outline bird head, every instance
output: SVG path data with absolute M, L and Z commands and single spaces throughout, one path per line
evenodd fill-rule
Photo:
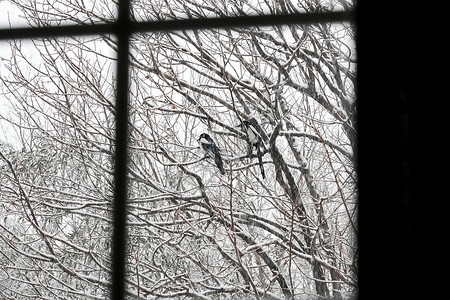
M 246 131 L 249 127 L 251 125 L 249 121 L 245 120 L 244 120 L 238 125 L 234 127 L 239 128 L 243 131 Z
M 202 143 L 202 141 L 208 143 L 212 140 L 210 136 L 206 133 L 202 133 L 202 135 L 201 133 L 197 141 L 200 143 Z
M 251 123 L 247 120 L 245 120 L 242 122 L 242 126 L 246 127 L 244 128 L 249 128 L 250 125 L 251 127 Z

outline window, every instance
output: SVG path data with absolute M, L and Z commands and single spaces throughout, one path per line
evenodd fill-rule
M 356 147 L 355 54 L 351 44 L 354 12 L 346 1 L 323 1 L 330 6 L 305 1 L 305 6 L 296 6 L 289 2 L 264 6 L 267 11 L 250 2 L 241 6 L 207 3 L 198 8 L 194 2 L 174 1 L 174 5 L 165 7 L 165 3 L 118 1 L 116 20 L 114 7 L 102 8 L 98 18 L 92 25 L 66 23 L 65 16 L 72 13 L 82 22 L 90 16 L 72 7 L 48 7 L 59 12 L 61 19 L 50 27 L 1 29 L 0 40 L 16 40 L 66 36 L 68 46 L 78 37 L 88 52 L 96 50 L 95 40 L 98 36 L 116 50 L 116 72 L 106 70 L 111 63 L 101 58 L 84 68 L 85 80 L 97 79 L 105 90 L 96 92 L 102 95 L 114 89 L 103 76 L 88 77 L 94 66 L 115 80 L 115 102 L 112 110 L 99 112 L 104 108 L 89 106 L 85 115 L 66 114 L 72 118 L 87 119 L 94 118 L 105 127 L 86 127 L 86 132 L 99 139 L 96 145 L 89 144 L 90 137 L 79 132 L 80 149 L 93 152 L 82 159 L 100 159 L 91 155 L 112 157 L 114 170 L 109 180 L 113 185 L 111 298 L 162 296 L 204 298 L 217 294 L 244 296 L 255 295 L 273 298 L 351 296 L 356 290 L 356 178 L 354 148 Z M 100 260 L 91 250 L 54 235 L 53 241 L 37 220 L 45 214 L 45 209 L 34 215 L 35 207 L 52 198 L 52 191 L 41 187 L 45 198 L 29 199 L 26 185 L 22 186 L 17 166 L 3 148 L 1 168 L 11 181 L 2 183 L 13 192 L 11 184 L 20 187 L 19 199 L 48 250 L 44 253 L 36 252 L 40 260 L 50 262 L 70 276 L 81 279 L 76 288 L 82 289 L 85 281 L 107 286 L 108 282 L 86 274 L 88 264 L 69 267 L 58 251 L 77 249 L 88 260 Z M 84 92 L 79 84 L 70 91 L 62 88 L 68 82 L 55 70 L 46 69 L 53 74 L 46 82 L 55 86 L 54 98 L 68 111 L 75 108 L 67 95 Z M 197 154 L 197 140 L 202 132 L 208 132 L 220 147 L 224 169 L 222 177 L 216 152 L 208 157 Z M 240 124 L 248 119 L 262 140 L 258 146 Z M 158 224 L 154 227 L 145 216 L 159 213 L 165 204 L 171 215 L 158 215 Z M 73 288 L 76 296 L 77 289 L 60 278 L 45 286 L 49 294 L 52 286 Z M 101 139 L 113 128 L 114 132 L 113 148 Z M 69 46 L 64 51 L 43 57 L 52 60 L 64 59 L 63 52 L 72 51 Z M 66 204 L 75 208 L 77 193 L 65 191 L 70 200 Z M 50 203 L 45 208 L 65 212 L 67 208 Z M 99 206 L 93 200 L 79 203 L 77 207 Z M 151 248 L 125 246 L 140 242 L 144 245 L 155 243 Z M 145 199 L 135 193 L 150 188 L 159 192 L 146 192 Z M 140 262 L 142 254 L 151 257 L 152 263 Z M 136 230 L 127 233 L 127 222 L 136 226 Z M 50 102 L 40 105 L 40 109 L 52 109 Z M 64 232 L 63 226 L 57 225 L 67 238 L 75 232 Z M 44 89 L 45 83 L 36 81 L 35 88 Z M 193 269 L 201 277 L 191 278 L 189 272 Z M 9 230 L 4 239 L 12 238 L 16 234 Z M 85 295 L 82 290 L 78 296 L 95 298 L 95 294 Z M 167 238 L 167 233 L 176 230 L 176 237 Z M 79 71 L 75 65 L 66 65 L 73 72 Z M 48 125 L 58 130 L 59 121 Z M 257 189 L 265 189 L 267 194 L 260 196 Z M 346 138 L 342 144 L 335 143 L 341 136 Z M 164 284 L 171 284 L 173 289 L 164 290 Z M 95 55 L 108 57 L 100 49 Z M 30 119 L 35 114 L 24 108 Z M 42 148 L 43 159 L 50 159 Z M 158 228 L 163 224 L 170 224 L 170 228 Z M 55 213 L 53 222 L 61 222 Z M 185 227 L 195 220 L 195 227 Z M 18 92 L 6 86 L 5 91 Z M 15 84 L 4 79 L 3 84 Z M 174 255 L 159 255 L 165 251 Z M 190 132 L 183 137 L 179 132 Z

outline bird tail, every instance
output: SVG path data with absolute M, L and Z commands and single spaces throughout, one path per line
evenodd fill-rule
M 221 173 L 223 176 L 225 173 L 225 171 L 223 166 L 223 162 L 221 157 L 219 153 L 218 153 L 216 154 L 215 155 L 215 162 Z
M 257 148 L 257 154 L 259 165 L 261 172 L 262 178 L 265 179 L 265 173 L 262 160 L 262 155 L 261 150 L 259 146 L 259 145 L 255 148 Z

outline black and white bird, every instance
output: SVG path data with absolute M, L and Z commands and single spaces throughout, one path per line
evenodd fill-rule
M 243 121 L 242 121 L 241 125 L 239 125 L 241 129 L 247 136 L 252 145 L 256 148 L 259 165 L 263 179 L 265 179 L 265 173 L 264 171 L 262 159 L 263 151 L 266 151 L 266 149 L 263 141 L 261 137 L 255 128 L 249 121 L 245 120 Z
M 202 133 L 199 138 L 198 141 L 202 150 L 205 152 L 205 156 L 212 158 L 214 158 L 214 160 L 218 168 L 222 175 L 226 174 L 225 173 L 223 165 L 223 162 L 220 154 L 220 150 L 209 135 L 205 133 Z

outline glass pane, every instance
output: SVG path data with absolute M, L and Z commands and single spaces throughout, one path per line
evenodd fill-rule
M 78 299 L 105 298 L 109 294 L 110 282 L 111 212 L 113 188 L 113 161 L 115 73 L 114 53 L 110 45 L 114 41 L 106 37 L 63 38 L 16 41 L 1 44 L 0 87 L 1 96 L 0 119 L 0 245 L 1 252 L 0 259 L 0 298 L 11 299 Z
M 91 24 L 96 23 L 108 23 L 114 21 L 117 17 L 117 2 L 106 0 L 89 1 L 79 0 L 17 0 L 13 1 L 0 1 L 0 28 L 44 27 L 50 26 Z
M 178 296 L 205 298 L 215 294 L 218 299 L 254 299 L 255 295 L 277 298 L 311 299 L 316 296 L 348 298 L 356 293 L 356 180 L 354 151 L 356 147 L 355 64 L 354 27 L 348 24 L 265 27 L 228 30 L 182 31 L 166 33 L 137 34 L 132 37 L 131 76 L 130 208 L 129 289 L 134 295 L 172 298 Z
M 166 0 L 162 1 L 146 0 L 137 0 L 131 2 L 132 16 L 136 21 L 147 21 L 198 18 L 210 18 L 232 16 L 284 14 L 292 13 L 309 12 L 350 11 L 353 7 L 353 0 L 331 0 L 309 1 L 293 1 L 289 0 L 281 1 L 251 1 L 247 0 L 241 1 L 194 0 L 190 1 L 182 0 Z

